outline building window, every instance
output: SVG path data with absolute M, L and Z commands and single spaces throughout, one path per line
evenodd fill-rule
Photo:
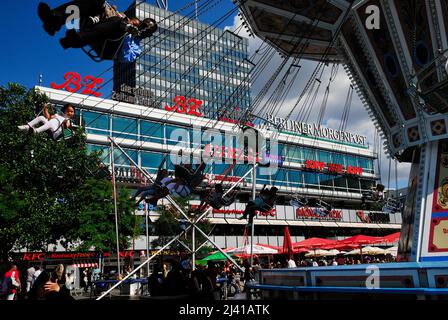
M 141 166 L 147 170 L 148 172 L 152 174 L 157 172 L 157 170 L 165 155 L 161 153 L 155 152 L 141 152 Z
M 130 160 L 120 149 L 116 148 L 114 150 L 114 164 L 118 167 L 129 167 L 133 166 L 132 162 Z M 136 163 L 138 163 L 138 152 L 137 150 L 127 149 L 123 149 L 130 158 Z
M 146 121 L 141 121 L 140 126 L 140 138 L 142 142 L 148 142 L 159 143 L 163 144 L 163 124 L 154 122 Z
M 302 172 L 300 171 L 293 170 L 289 170 L 288 175 L 290 186 L 294 188 L 301 188 L 303 187 Z
M 137 124 L 137 120 L 136 119 L 116 117 L 112 117 L 112 129 L 113 131 L 112 136 L 115 137 L 128 139 L 137 140 L 138 130 Z
M 87 111 L 83 111 L 82 113 L 82 117 L 83 121 L 85 124 L 86 131 L 87 133 L 96 134 L 108 135 L 109 133 L 109 116 L 105 114 L 103 114 Z
M 348 184 L 349 192 L 359 192 L 360 190 L 360 183 L 358 178 L 348 177 L 347 180 Z
M 87 144 L 87 150 L 89 154 L 94 152 L 98 152 L 100 153 L 99 158 L 101 159 L 103 163 L 108 164 L 110 163 L 110 151 L 109 147 L 101 146 L 97 145 Z
M 169 145 L 179 145 L 183 147 L 189 147 L 190 144 L 189 133 L 187 128 L 170 125 L 166 125 L 166 143 Z
M 324 174 L 320 174 L 322 175 L 319 175 L 320 185 L 322 189 L 333 189 L 333 182 L 334 176 Z
M 317 187 L 318 185 L 318 177 L 316 173 L 308 172 L 303 172 L 304 178 L 304 180 L 306 187 Z

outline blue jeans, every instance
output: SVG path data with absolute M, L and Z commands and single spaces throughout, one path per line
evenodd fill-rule
M 153 186 L 155 185 L 150 185 L 150 186 L 137 189 L 137 190 L 133 197 L 135 198 L 140 195 L 141 195 L 141 198 L 145 198 L 148 196 L 155 195 L 157 192 L 157 187 Z

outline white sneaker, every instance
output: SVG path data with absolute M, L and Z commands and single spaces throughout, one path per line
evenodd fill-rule
M 17 129 L 25 131 L 29 129 L 29 126 L 27 125 L 22 125 L 17 127 L 19 128 Z

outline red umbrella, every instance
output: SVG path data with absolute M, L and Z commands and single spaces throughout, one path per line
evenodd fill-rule
M 281 253 L 282 251 L 282 247 L 278 246 L 271 245 L 258 243 L 256 244 L 259 246 L 265 247 L 273 249 L 278 250 L 278 253 Z
M 285 226 L 284 231 L 283 250 L 283 252 L 289 260 L 291 259 L 293 252 L 293 246 L 288 226 Z
M 380 242 L 390 243 L 394 243 L 399 241 L 400 237 L 400 232 L 398 232 L 382 237 L 381 239 L 382 241 Z
M 340 245 L 342 245 L 359 246 L 360 250 L 361 260 L 363 263 L 362 245 L 367 244 L 372 244 L 379 243 L 383 241 L 381 237 L 376 237 L 361 235 L 357 235 L 338 241 Z
M 312 248 L 310 249 L 320 248 L 324 246 L 329 246 L 337 243 L 337 240 L 326 239 L 322 238 L 309 238 L 307 239 L 293 244 L 293 249 L 300 248 Z
M 373 244 L 382 242 L 382 238 L 362 235 L 357 235 L 338 241 L 338 244 L 353 245 L 358 245 L 358 246 L 366 244 Z
M 322 246 L 321 249 L 328 250 L 336 249 L 339 250 L 348 250 L 355 249 L 359 247 L 359 245 L 355 244 L 349 244 L 337 243 L 338 242 L 328 245 Z

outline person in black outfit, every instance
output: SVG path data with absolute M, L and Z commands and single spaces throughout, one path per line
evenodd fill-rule
M 39 3 L 38 10 L 38 14 L 43 23 L 43 28 L 49 35 L 53 36 L 67 21 L 70 16 L 65 10 L 72 5 L 78 6 L 81 20 L 79 33 L 74 29 L 67 30 L 65 37 L 60 40 L 61 45 L 64 49 L 71 48 L 81 48 L 89 44 L 98 54 L 102 54 L 102 59 L 114 59 L 123 42 L 116 39 L 122 39 L 128 32 L 142 39 L 149 37 L 157 30 L 157 24 L 154 19 L 148 18 L 141 21 L 136 18 L 129 18 L 124 14 L 117 11 L 109 10 L 104 0 L 75 0 L 64 4 L 52 10 L 46 3 Z M 104 17 L 96 23 L 90 18 L 96 16 Z M 118 41 L 107 41 L 109 40 L 116 40 Z
M 156 179 L 155 179 L 153 184 L 138 189 L 132 197 L 132 200 L 134 200 L 140 195 L 141 195 L 141 199 L 137 202 L 137 205 L 148 196 L 153 196 L 157 194 L 160 190 L 162 187 L 161 183 L 162 179 L 163 179 L 169 176 L 169 174 L 168 170 L 162 168 L 165 161 L 166 161 L 166 157 L 159 166 L 157 173 Z
M 169 271 L 164 283 L 164 288 L 166 295 L 173 296 L 177 296 L 187 294 L 187 285 L 186 280 L 183 273 L 182 267 L 180 263 L 176 261 L 171 261 L 171 270 Z
M 198 212 L 202 212 L 206 209 L 208 205 L 215 209 L 221 209 L 222 207 L 229 206 L 236 200 L 237 191 L 230 196 L 224 196 L 223 184 L 215 184 L 215 191 L 210 191 L 205 194 L 203 194 L 201 198 L 201 202 L 198 208 Z
M 63 265 L 58 265 L 52 273 L 50 273 L 45 270 L 39 275 L 29 293 L 29 300 L 56 300 L 60 301 L 65 300 L 74 300 L 70 293 L 70 290 L 65 286 L 66 278 Z
M 151 296 L 163 296 L 165 293 L 163 289 L 163 276 L 161 273 L 161 267 L 157 264 L 152 274 L 148 277 L 148 281 L 149 291 Z
M 270 190 L 263 189 L 255 200 L 249 201 L 244 212 L 242 217 L 239 219 L 247 219 L 249 216 L 249 225 L 251 225 L 256 211 L 267 212 L 273 208 L 277 199 L 277 194 L 278 188 L 272 186 Z

